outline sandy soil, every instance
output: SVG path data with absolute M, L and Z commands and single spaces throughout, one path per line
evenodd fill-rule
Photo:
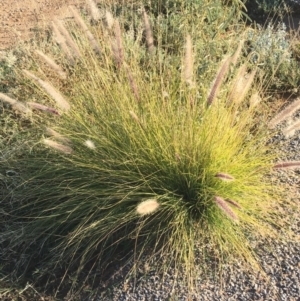
M 38 26 L 44 28 L 53 17 L 65 18 L 69 16 L 68 9 L 68 4 L 73 4 L 77 6 L 82 6 L 86 2 L 83 0 L 0 0 L 0 51 L 14 45 L 19 39 L 26 40 L 33 36 L 34 29 Z

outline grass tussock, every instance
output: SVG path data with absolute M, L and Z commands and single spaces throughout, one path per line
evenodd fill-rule
M 64 50 L 71 65 L 65 83 L 58 76 L 49 82 L 36 75 L 46 67 L 40 64 L 35 70 L 19 72 L 19 79 L 23 89 L 24 103 L 37 110 L 33 128 L 28 133 L 26 147 L 8 160 L 10 168 L 18 170 L 21 176 L 20 184 L 10 190 L 2 202 L 4 220 L 10 225 L 2 231 L 0 242 L 15 252 L 17 262 L 12 273 L 15 277 L 37 271 L 39 277 L 49 276 L 50 271 L 59 271 L 66 276 L 89 278 L 96 267 L 105 269 L 113 258 L 125 257 L 134 250 L 133 258 L 137 260 L 144 255 L 158 255 L 169 264 L 184 267 L 188 281 L 194 279 L 195 243 L 213 248 L 209 258 L 238 258 L 248 266 L 257 266 L 254 253 L 249 246 L 246 233 L 250 231 L 267 235 L 269 231 L 262 222 L 267 215 L 274 197 L 268 175 L 274 164 L 265 142 L 269 140 L 263 126 L 255 125 L 255 110 L 245 105 L 251 87 L 242 85 L 243 99 L 235 100 L 235 111 L 228 103 L 227 95 L 232 95 L 231 66 L 235 67 L 242 48 L 241 43 L 237 51 L 226 55 L 213 81 L 208 77 L 199 84 L 192 65 L 199 57 L 192 50 L 192 35 L 187 34 L 186 44 L 178 58 L 172 61 L 167 51 L 158 47 L 153 51 L 153 36 L 148 17 L 144 12 L 142 21 L 147 41 L 134 45 L 136 52 L 126 48 L 125 31 L 120 20 L 106 13 L 106 21 L 97 23 L 95 30 L 86 25 L 77 10 L 71 8 L 76 21 L 67 27 L 80 54 L 75 58 L 71 45 L 55 23 L 53 27 L 57 44 Z M 52 103 L 46 106 L 31 101 L 31 94 Z M 53 112 L 56 108 L 65 112 L 56 117 L 43 111 Z M 49 54 L 57 48 L 49 42 Z M 1 94 L 1 99 L 9 102 L 10 98 Z M 255 75 L 253 70 L 250 74 L 251 84 Z M 61 57 L 63 67 L 67 61 Z M 219 93 L 222 88 L 228 93 Z M 243 110 L 238 109 L 243 102 Z

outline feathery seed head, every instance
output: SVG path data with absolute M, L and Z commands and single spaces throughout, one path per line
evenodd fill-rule
M 58 111 L 55 109 L 38 103 L 34 102 L 27 102 L 27 106 L 28 105 L 32 108 L 34 109 L 43 111 L 51 113 L 55 115 L 60 115 Z
M 152 29 L 151 27 L 149 18 L 145 10 L 143 13 L 144 23 L 144 25 L 146 40 L 147 47 L 148 51 L 150 54 L 154 52 L 155 48 L 154 45 L 154 41 Z
M 88 27 L 78 11 L 74 6 L 69 6 L 70 11 L 71 11 L 78 26 L 81 27 L 82 30 L 86 35 L 89 41 L 92 48 L 96 54 L 100 54 L 101 52 L 101 48 L 99 44 L 96 40 L 94 36 L 90 31 Z
M 47 82 L 42 80 L 27 70 L 23 70 L 24 74 L 25 74 L 32 79 L 36 81 L 39 86 L 51 97 L 55 100 L 57 104 L 62 110 L 67 111 L 70 109 L 70 105 L 67 100 L 63 97 L 61 93 L 56 90 L 51 84 Z
M 270 121 L 268 126 L 269 126 L 270 129 L 274 129 L 276 126 L 278 124 L 285 120 L 287 118 L 293 115 L 300 107 L 300 98 L 297 98 L 296 100 L 284 109 L 279 113 Z
M 217 73 L 207 98 L 207 105 L 209 106 L 212 104 L 218 93 L 222 83 L 224 79 L 225 79 L 229 69 L 231 58 L 232 57 L 226 57 L 223 61 L 223 62 Z
M 300 161 L 288 161 L 286 162 L 277 163 L 272 167 L 275 169 L 293 168 L 300 168 Z
M 214 176 L 224 181 L 233 181 L 234 179 L 234 177 L 229 174 L 220 172 L 219 172 Z
M 245 74 L 246 70 L 246 66 L 245 64 L 240 67 L 240 68 L 238 73 L 236 77 L 236 79 L 229 97 L 229 103 L 234 102 L 234 104 L 238 105 L 243 101 L 249 90 L 250 89 L 255 77 L 257 70 L 258 69 L 254 69 L 250 74 Z
M 48 56 L 41 51 L 39 50 L 35 50 L 35 52 L 50 68 L 54 71 L 55 71 L 58 76 L 63 79 L 66 79 L 67 77 L 66 73 L 65 73 L 59 65 L 55 63 L 53 59 Z
M 120 25 L 118 20 L 115 20 L 114 25 L 114 30 L 115 40 L 113 44 L 112 43 L 112 48 L 114 56 L 115 61 L 118 67 L 119 68 L 120 68 L 123 62 L 124 58 L 124 52 L 123 47 L 121 30 Z
M 238 47 L 236 51 L 232 57 L 231 62 L 234 67 L 237 63 L 238 59 L 240 56 L 245 40 L 243 38 L 240 42 Z
M 46 129 L 46 133 L 51 136 L 55 138 L 61 142 L 65 143 L 66 144 L 70 144 L 71 142 L 71 140 L 65 137 L 61 134 L 51 128 L 47 127 Z
M 250 107 L 253 108 L 257 106 L 261 101 L 262 100 L 258 92 L 254 92 L 256 93 L 253 93 L 250 99 Z
M 234 221 L 237 221 L 238 219 L 236 215 L 227 204 L 223 198 L 218 196 L 215 196 L 214 199 L 216 204 L 228 217 Z
M 65 38 L 61 33 L 56 23 L 57 22 L 52 21 L 51 26 L 53 30 L 54 36 L 54 38 L 57 44 L 59 45 L 66 56 L 71 64 L 74 64 L 75 60 L 74 61 L 74 56 L 71 52 L 66 42 Z
M 108 11 L 106 11 L 105 14 L 105 22 L 108 29 L 111 30 L 113 28 L 115 20 L 114 19 L 112 14 Z
M 64 145 L 52 140 L 48 139 L 44 139 L 44 141 L 43 141 L 45 145 L 49 146 L 49 147 L 64 153 L 67 154 L 71 154 L 73 151 L 71 147 L 69 146 Z
M 293 122 L 288 126 L 284 129 L 283 128 L 282 132 L 286 138 L 289 138 L 293 136 L 297 130 L 300 130 L 300 120 L 297 120 Z
M 225 199 L 226 202 L 234 206 L 239 209 L 243 209 L 242 208 L 238 203 L 233 200 L 229 199 Z
M 93 19 L 93 20 L 98 21 L 101 19 L 101 15 L 100 11 L 97 6 L 95 2 L 92 0 L 87 0 L 89 7 L 90 12 Z
M 186 39 L 185 55 L 184 66 L 184 79 L 187 84 L 192 85 L 193 83 L 193 53 L 191 36 L 189 34 Z
M 0 100 L 2 100 L 4 102 L 9 104 L 10 105 L 15 109 L 20 112 L 26 114 L 30 114 L 31 112 L 31 111 L 27 106 L 20 102 L 0 92 Z
M 137 213 L 142 216 L 150 214 L 154 212 L 158 209 L 159 205 L 159 204 L 156 199 L 147 199 L 139 204 L 136 209 Z
M 86 140 L 84 144 L 89 148 L 94 150 L 95 148 L 96 150 L 96 147 L 93 141 L 92 141 L 88 139 L 89 140 Z
M 81 54 L 79 49 L 77 45 L 72 38 L 69 32 L 66 28 L 63 22 L 64 21 L 58 20 L 60 19 L 55 19 L 54 21 L 57 27 L 64 39 L 71 52 L 72 56 L 76 58 L 81 58 Z
M 140 100 L 140 98 L 137 86 L 134 79 L 132 74 L 128 66 L 126 64 L 126 71 L 127 75 L 130 85 L 132 91 L 134 95 L 137 102 L 141 101 Z
M 131 116 L 136 122 L 140 124 L 140 121 L 138 117 L 133 111 L 129 111 L 129 112 Z

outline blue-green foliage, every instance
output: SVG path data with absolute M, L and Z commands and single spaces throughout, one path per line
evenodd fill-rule
M 273 24 L 269 23 L 267 28 L 263 29 L 259 24 L 258 27 L 258 31 L 250 30 L 248 33 L 248 39 L 251 44 L 251 49 L 254 53 L 253 59 L 255 63 L 272 66 L 276 67 L 278 64 L 287 63 L 287 64 L 291 62 L 292 52 L 291 54 L 290 44 L 287 38 L 286 24 L 285 26 L 284 22 L 275 29 Z
M 289 39 L 286 25 L 283 23 L 275 27 L 272 23 L 269 23 L 266 28 L 264 28 L 258 25 L 256 30 L 248 30 L 247 38 L 249 45 L 249 55 L 250 53 L 252 63 L 258 65 L 263 72 L 264 75 L 268 80 L 272 78 L 272 88 L 287 90 L 296 88 L 299 84 L 299 64 L 294 57 L 290 39 Z

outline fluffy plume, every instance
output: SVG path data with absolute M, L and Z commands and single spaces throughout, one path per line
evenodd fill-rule
M 240 57 L 241 52 L 244 45 L 244 40 L 241 40 L 238 47 L 236 51 L 232 57 L 231 62 L 233 66 L 235 66 L 237 62 L 239 57 Z
M 218 207 L 231 219 L 235 221 L 239 220 L 238 219 L 236 215 L 227 204 L 225 200 L 222 198 L 218 196 L 215 196 L 215 202 Z
M 233 177 L 229 174 L 224 173 L 220 172 L 219 172 L 214 176 L 224 181 L 233 181 L 234 179 L 234 177 Z
M 74 64 L 74 57 L 71 52 L 67 44 L 65 39 L 58 28 L 55 22 L 52 22 L 51 24 L 53 31 L 56 43 L 59 45 L 67 57 L 70 63 L 73 64 Z
M 210 91 L 207 98 L 207 104 L 208 106 L 212 104 L 217 95 L 223 81 L 225 79 L 229 69 L 231 59 L 230 57 L 226 57 L 223 61 L 223 62 L 214 80 Z
M 11 98 L 8 96 L 0 92 L 0 99 L 5 102 L 11 105 L 13 105 L 18 102 L 18 101 L 12 98 Z
M 175 153 L 175 157 L 178 162 L 182 161 L 181 160 L 181 158 L 178 153 Z
M 93 49 L 96 54 L 100 54 L 101 52 L 101 48 L 94 36 L 90 31 L 82 18 L 80 14 L 76 8 L 72 6 L 68 6 L 71 11 L 77 24 L 85 33 Z
M 67 111 L 70 109 L 70 105 L 65 99 L 51 84 L 47 82 L 42 80 L 30 72 L 26 70 L 23 70 L 23 71 L 27 76 L 36 81 L 39 86 L 49 95 L 54 99 L 59 107 L 63 110 Z
M 186 38 L 185 52 L 184 67 L 184 79 L 187 84 L 192 85 L 193 85 L 193 47 L 191 37 L 189 34 Z
M 71 147 L 64 145 L 52 140 L 48 139 L 44 139 L 44 144 L 56 150 L 57 150 L 66 154 L 71 154 L 73 150 L 72 149 Z
M 92 17 L 93 20 L 98 21 L 101 19 L 101 15 L 100 11 L 97 6 L 95 2 L 92 0 L 87 0 L 87 2 L 89 6 L 90 13 Z
M 242 64 L 244 65 L 241 65 L 237 72 L 234 80 L 233 81 L 232 87 L 230 93 L 228 97 L 228 103 L 229 105 L 237 99 L 243 90 L 246 83 L 245 76 L 247 69 L 247 68 L 246 64 Z
M 292 137 L 298 129 L 299 131 L 300 129 L 300 120 L 297 120 L 291 124 L 284 129 L 282 131 L 285 137 L 288 138 Z
M 105 16 L 105 24 L 110 31 L 113 28 L 115 20 L 114 19 L 112 14 L 108 11 L 106 11 Z
M 285 162 L 277 163 L 273 166 L 274 169 L 278 169 L 293 168 L 300 168 L 300 161 L 289 161 Z
M 237 105 L 239 105 L 243 100 L 247 94 L 253 82 L 255 75 L 257 71 L 256 69 L 254 70 L 249 74 L 245 75 L 246 69 L 246 65 L 242 65 L 239 70 L 231 92 L 229 98 L 229 103 L 233 102 Z
M 262 100 L 258 92 L 254 92 L 256 93 L 253 93 L 251 97 L 249 103 L 250 101 L 250 107 L 253 108 L 257 106 L 261 101 Z
M 70 144 L 71 143 L 70 139 L 69 139 L 65 137 L 61 134 L 51 128 L 47 127 L 49 128 L 46 128 L 46 132 L 48 135 L 53 137 L 61 142 L 66 144 Z
M 230 199 L 225 199 L 226 202 L 234 206 L 239 209 L 242 209 L 240 205 L 236 202 Z
M 146 12 L 144 11 L 143 13 L 144 25 L 146 40 L 147 48 L 149 53 L 153 53 L 155 49 L 154 44 L 153 32 L 151 26 L 149 18 Z
M 31 107 L 33 109 L 39 110 L 51 113 L 55 115 L 60 115 L 58 111 L 55 109 L 38 103 L 34 102 L 27 102 L 27 105 Z
M 112 46 L 112 48 L 115 60 L 118 67 L 119 68 L 120 68 L 122 64 L 124 59 L 124 55 L 122 39 L 121 31 L 119 22 L 117 19 L 114 23 L 114 27 L 115 41 Z
M 149 199 L 142 202 L 137 206 L 136 210 L 138 214 L 142 216 L 150 214 L 157 210 L 159 206 L 159 204 L 156 199 Z
M 293 103 L 288 106 L 279 113 L 270 121 L 268 126 L 271 129 L 275 128 L 277 124 L 281 123 L 283 121 L 287 118 L 291 116 L 299 109 L 300 109 L 300 98 L 297 98 Z
M 13 107 L 15 109 L 22 113 L 28 114 L 31 113 L 31 110 L 26 106 L 22 103 L 0 92 L 0 100 L 1 100 L 6 103 L 7 103 Z
M 129 112 L 131 116 L 136 122 L 140 124 L 140 121 L 138 117 L 133 111 L 129 111 Z
M 93 141 L 92 141 L 88 139 L 89 140 L 86 140 L 84 144 L 89 148 L 94 150 L 95 148 L 96 150 L 96 147 Z
M 71 51 L 73 56 L 77 58 L 81 58 L 81 54 L 79 49 L 77 45 L 72 38 L 69 32 L 66 28 L 63 22 L 57 19 L 54 20 L 54 21 L 58 29 L 64 38 Z
M 41 51 L 39 50 L 35 50 L 35 52 L 50 68 L 54 71 L 55 71 L 58 76 L 63 79 L 66 79 L 67 77 L 66 73 L 65 73 L 59 65 L 55 63 L 53 59 L 48 56 Z

